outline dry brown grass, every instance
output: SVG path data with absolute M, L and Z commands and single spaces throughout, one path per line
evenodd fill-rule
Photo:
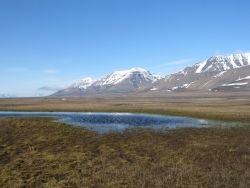
M 53 122 L 49 119 L 33 118 L 20 118 L 16 119 L 0 119 L 0 187 L 77 187 L 154 187 L 233 187 L 250 187 L 250 130 L 248 127 L 223 129 L 215 128 L 193 129 L 179 129 L 164 133 L 157 133 L 147 130 L 134 130 L 119 134 L 98 135 L 94 133 L 81 128 L 73 127 Z

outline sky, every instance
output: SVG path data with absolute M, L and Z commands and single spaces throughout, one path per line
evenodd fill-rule
M 32 96 L 43 95 L 54 92 L 53 89 L 59 89 L 66 86 L 79 79 L 90 76 L 96 79 L 103 77 L 113 71 L 140 67 L 147 69 L 154 73 L 165 75 L 176 72 L 187 66 L 192 65 L 213 55 L 246 52 L 250 50 L 250 23 L 250 0 L 244 0 L 115 0 L 0 0 L 0 94 L 9 94 L 19 96 Z

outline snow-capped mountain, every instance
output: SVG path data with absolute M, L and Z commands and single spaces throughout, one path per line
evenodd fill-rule
M 128 83 L 132 85 L 135 87 L 139 87 L 141 84 L 146 83 L 152 83 L 156 81 L 160 78 L 160 76 L 154 75 L 148 71 L 144 69 L 140 68 L 133 68 L 129 70 L 117 71 L 114 72 L 103 79 L 99 81 L 96 82 L 95 85 L 105 86 L 110 86 L 119 84 L 125 81 L 130 82 Z
M 185 68 L 184 70 L 174 74 L 166 76 L 164 79 L 156 83 L 152 88 L 159 90 L 169 91 L 173 92 L 174 91 L 200 90 L 218 91 L 233 90 L 239 90 L 246 89 L 250 88 L 250 82 L 244 82 L 244 84 L 238 81 L 242 77 L 249 78 L 250 74 L 250 53 L 245 53 L 243 54 L 233 54 L 227 55 L 213 56 L 205 60 L 190 67 Z
M 235 54 L 225 55 L 213 56 L 199 63 L 198 63 L 191 67 L 187 67 L 184 71 L 186 73 L 196 73 L 213 72 L 218 71 L 223 72 L 221 71 L 226 71 L 237 68 L 241 68 L 241 67 L 250 65 L 250 53 L 244 53 L 242 54 Z
M 74 95 L 82 95 L 95 94 L 118 93 L 124 93 L 136 91 L 145 88 L 154 83 L 160 79 L 161 79 L 161 76 L 152 74 L 152 73 L 144 69 L 140 68 L 133 68 L 128 70 L 116 71 L 110 74 L 102 79 L 96 81 L 90 78 L 86 78 L 76 82 L 70 86 L 70 87 L 63 90 L 61 90 L 54 94 L 54 95 L 59 96 L 67 94 Z
M 144 69 L 140 68 L 133 68 L 128 70 L 116 71 L 99 80 L 95 80 L 88 78 L 83 79 L 76 82 L 69 87 L 55 93 L 54 96 L 76 96 L 102 94 L 119 93 L 146 92 L 162 92 L 195 91 L 244 91 L 250 91 L 250 53 L 246 53 L 242 54 L 237 54 L 214 56 L 207 59 L 190 67 L 186 67 L 184 70 L 174 74 L 168 75 L 163 78 Z

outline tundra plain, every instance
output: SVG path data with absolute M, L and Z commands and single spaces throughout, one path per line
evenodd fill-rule
M 212 92 L 204 93 L 195 92 L 175 93 L 156 93 L 150 93 L 142 94 L 138 93 L 127 95 L 100 96 L 82 97 L 42 98 L 27 98 L 5 99 L 0 99 L 0 111 L 60 111 L 93 112 L 126 112 L 149 113 L 171 115 L 187 116 L 228 121 L 235 121 L 250 122 L 250 92 L 218 93 L 210 93 Z
M 223 128 L 184 128 L 162 132 L 156 132 L 146 129 L 133 129 L 120 133 L 112 133 L 101 135 L 83 128 L 76 127 L 54 122 L 49 118 L 4 118 L 0 119 L 0 186 L 9 188 L 22 187 L 233 187 L 240 187 L 244 188 L 250 186 L 250 126 Z M 136 112 L 188 116 L 229 121 L 250 122 L 250 98 L 248 93 L 193 93 L 185 94 L 181 93 L 169 94 L 151 94 L 123 96 L 102 96 L 66 98 L 38 98 L 0 99 L 0 111 L 88 111 L 111 112 Z

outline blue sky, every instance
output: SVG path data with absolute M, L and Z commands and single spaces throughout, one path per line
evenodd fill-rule
M 73 81 L 88 76 L 99 78 L 115 70 L 128 69 L 132 67 L 142 67 L 150 70 L 155 73 L 168 74 L 179 70 L 186 66 L 196 63 L 212 55 L 250 51 L 250 37 L 249 33 L 250 29 L 250 0 L 244 0 L 125 0 L 15 0 L 0 0 L 0 93 L 9 93 L 21 96 L 32 96 L 42 92 L 39 88 L 45 86 L 62 87 L 69 84 Z

